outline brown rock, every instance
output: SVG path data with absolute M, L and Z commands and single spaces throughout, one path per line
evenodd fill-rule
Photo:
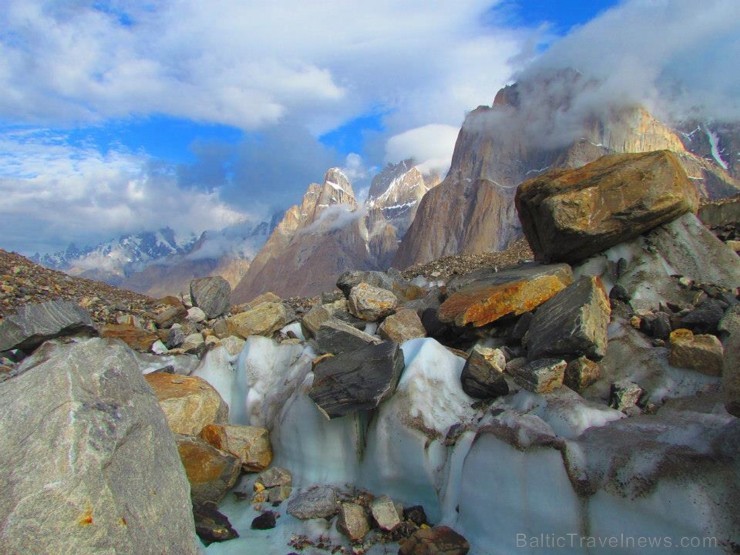
M 226 423 L 228 416 L 228 407 L 215 389 L 206 381 L 198 377 L 190 377 L 158 372 L 145 375 L 145 378 L 156 394 L 171 430 L 176 434 L 197 435 L 206 424 L 219 423 Z
M 362 282 L 352 288 L 348 299 L 350 312 L 355 316 L 367 321 L 377 321 L 394 312 L 398 304 L 398 299 L 392 292 Z
M 426 331 L 416 311 L 410 309 L 404 308 L 399 310 L 394 314 L 389 315 L 378 328 L 379 335 L 384 339 L 400 343 L 412 339 L 426 336 Z
M 529 363 L 519 368 L 512 368 L 512 375 L 517 384 L 526 389 L 535 393 L 549 393 L 561 387 L 563 383 L 565 369 L 567 364 L 564 360 L 556 359 L 541 359 Z
M 399 551 L 399 555 L 465 555 L 470 551 L 470 546 L 468 542 L 464 537 L 448 527 L 444 526 L 436 526 L 432 528 L 423 528 L 418 530 L 410 537 L 401 543 Z
M 155 315 L 155 322 L 159 328 L 169 328 L 176 322 L 184 320 L 187 315 L 187 310 L 181 303 L 175 306 L 168 306 L 164 309 Z
M 469 324 L 479 327 L 495 321 L 507 315 L 519 315 L 532 310 L 572 283 L 572 272 L 569 266 L 565 264 L 546 266 L 530 264 L 512 269 L 480 275 L 479 279 L 462 287 L 450 296 L 440 307 L 439 318 L 442 322 L 452 322 L 461 327 Z
M 107 324 L 101 330 L 101 337 L 120 339 L 132 348 L 138 351 L 145 352 L 149 352 L 153 343 L 160 338 L 155 333 L 126 324 Z
M 265 302 L 253 308 L 235 315 L 227 319 L 227 323 L 229 334 L 246 339 L 251 335 L 258 335 L 269 336 L 290 322 L 291 316 L 288 310 L 283 303 Z
M 217 449 L 198 437 L 176 435 L 178 451 L 186 473 L 191 486 L 191 497 L 194 504 L 209 502 L 218 503 L 226 493 L 235 483 L 240 473 L 241 466 L 238 458 L 226 452 Z
M 736 304 L 728 310 L 718 327 L 724 342 L 724 356 L 723 379 L 722 387 L 725 406 L 727 411 L 736 417 L 740 417 L 740 305 Z
M 723 345 L 715 335 L 695 335 L 689 330 L 682 327 L 670 333 L 670 344 L 669 363 L 673 366 L 692 369 L 711 376 L 721 376 L 723 365 Z
M 657 151 L 648 153 L 608 155 L 578 169 L 570 170 L 557 169 L 549 171 L 520 185 L 516 194 L 515 201 L 524 232 L 537 258 L 542 260 L 576 262 L 673 220 L 689 211 L 696 211 L 698 204 L 697 194 L 675 154 L 668 151 Z
M 579 393 L 598 380 L 601 374 L 600 367 L 597 363 L 592 361 L 585 357 L 580 357 L 571 361 L 566 368 L 564 378 L 564 384 L 575 391 Z
M 269 438 L 268 429 L 252 426 L 207 424 L 200 432 L 199 437 L 218 449 L 222 451 L 226 451 L 239 458 L 243 470 L 247 472 L 259 472 L 266 469 L 270 464 L 273 456 Z
M 364 507 L 355 503 L 342 503 L 340 506 L 338 519 L 336 525 L 338 530 L 352 541 L 360 541 L 369 532 L 370 528 L 367 516 Z
M 387 496 L 382 496 L 375 499 L 371 504 L 371 511 L 373 518 L 380 529 L 388 531 L 392 530 L 402 522 L 396 506 L 392 499 Z

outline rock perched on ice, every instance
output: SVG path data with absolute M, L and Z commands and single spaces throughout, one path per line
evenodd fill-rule
M 316 486 L 297 493 L 289 502 L 287 508 L 288 513 L 298 519 L 303 520 L 318 518 L 326 518 L 334 516 L 337 512 L 339 508 L 339 501 L 336 490 L 330 486 Z
M 150 352 L 153 344 L 158 340 L 158 336 L 153 332 L 130 325 L 124 324 L 106 324 L 101 330 L 100 334 L 102 337 L 120 339 L 132 348 L 141 352 Z
M 600 366 L 595 362 L 583 356 L 569 362 L 564 375 L 564 385 L 579 393 L 598 380 L 601 375 Z
M 208 424 L 201 430 L 199 437 L 218 449 L 230 453 L 239 458 L 243 470 L 247 472 L 258 472 L 264 470 L 270 465 L 273 455 L 269 439 L 269 433 L 267 429 L 261 427 L 251 426 Z
M 210 502 L 218 503 L 235 483 L 240 473 L 241 467 L 240 460 L 232 454 L 219 450 L 200 438 L 191 436 L 177 435 L 177 448 L 191 488 L 191 496 L 194 505 Z
M 291 321 L 293 316 L 283 303 L 269 302 L 264 302 L 255 307 L 234 315 L 227 319 L 227 323 L 229 334 L 245 339 L 253 335 L 258 335 L 269 336 L 283 327 Z
M 509 388 L 503 373 L 506 367 L 506 360 L 503 352 L 499 349 L 488 348 L 476 345 L 471 352 L 461 373 L 461 382 L 463 391 L 468 395 L 477 399 L 489 399 L 508 394 Z
M 680 327 L 690 329 L 692 332 L 700 334 L 715 334 L 717 331 L 717 326 L 724 315 L 726 304 L 716 299 L 709 298 L 702 302 L 692 310 L 680 317 Z
M 379 335 L 384 339 L 396 342 L 400 344 L 408 340 L 426 336 L 426 331 L 416 310 L 404 308 L 387 317 L 381 324 L 378 329 Z
M 735 416 L 740 418 L 740 305 L 734 305 L 727 313 L 718 326 L 719 331 L 722 335 L 724 342 L 723 391 L 724 402 L 727 411 Z
M 663 311 L 654 311 L 640 316 L 640 330 L 652 337 L 663 340 L 667 340 L 672 330 L 670 318 L 671 315 Z
M 670 333 L 670 344 L 669 363 L 676 367 L 693 369 L 710 376 L 722 376 L 724 354 L 722 344 L 716 336 L 707 334 L 703 335 L 695 335 L 689 330 L 680 328 Z
M 157 372 L 145 375 L 146 380 L 155 392 L 170 427 L 174 433 L 190 435 L 197 435 L 206 424 L 219 423 L 226 423 L 228 416 L 228 407 L 219 394 L 209 383 L 198 377 L 190 377 L 173 374 Z
M 599 277 L 584 276 L 540 306 L 536 312 L 525 339 L 528 358 L 533 359 L 558 356 L 583 355 L 596 360 L 601 359 L 605 355 L 607 342 L 607 331 L 611 310 L 609 300 Z
M 64 345 L 48 344 L 37 351 L 38 363 L 14 378 L 0 384 L 0 483 L 4 484 L 0 502 L 0 551 L 7 553 L 90 553 L 107 552 L 148 553 L 165 551 L 194 555 L 198 553 L 187 481 L 180 462 L 174 440 L 155 398 L 143 378 L 134 353 L 120 342 L 102 339 Z
M 349 307 L 351 314 L 363 320 L 370 321 L 377 321 L 393 313 L 398 305 L 398 298 L 390 291 L 362 282 L 352 288 L 348 297 Z
M 190 294 L 194 307 L 198 307 L 202 309 L 207 318 L 211 319 L 222 315 L 229 309 L 231 302 L 231 287 L 227 281 L 221 276 L 213 276 L 193 280 L 190 284 Z
M 577 262 L 677 218 L 687 212 L 696 211 L 698 204 L 696 188 L 692 185 L 676 155 L 666 150 L 647 153 L 609 155 L 577 169 L 557 169 L 549 171 L 520 185 L 517 190 L 515 201 L 524 232 L 537 258 L 549 261 Z
M 48 301 L 43 303 L 26 305 L 19 308 L 16 314 L 6 317 L 0 325 L 0 352 L 12 349 L 20 349 L 26 351 L 31 351 L 45 341 L 52 338 L 82 333 L 89 335 L 96 335 L 94 325 L 88 313 L 76 303 L 69 301 Z
M 228 518 L 218 511 L 215 503 L 208 502 L 193 506 L 193 513 L 195 520 L 195 524 L 196 532 L 206 546 L 212 543 L 227 541 L 240 536 L 232 526 Z
M 328 418 L 335 418 L 363 410 L 373 409 L 394 393 L 404 366 L 404 356 L 398 344 L 391 342 L 383 342 L 376 345 L 369 345 L 356 350 L 325 359 L 319 362 L 314 369 L 314 381 L 309 393 L 310 397 Z
M 321 351 L 336 354 L 355 350 L 367 345 L 380 343 L 380 339 L 357 329 L 341 321 L 334 318 L 330 318 L 322 323 L 316 335 L 316 341 Z
M 410 537 L 401 543 L 399 551 L 399 555 L 465 555 L 470 551 L 470 546 L 468 542 L 463 536 L 446 526 L 436 526 L 432 528 L 423 528 L 417 531 Z
M 278 514 L 272 511 L 266 511 L 253 519 L 250 527 L 253 529 L 262 530 L 266 530 L 275 528 L 276 524 L 276 518 Z
M 571 268 L 566 264 L 550 265 L 526 264 L 515 268 L 501 271 L 483 270 L 470 274 L 454 293 L 439 308 L 439 319 L 443 322 L 453 322 L 460 327 L 470 324 L 479 327 L 495 321 L 507 315 L 519 315 L 532 310 L 572 283 L 573 279 Z
M 640 399 L 645 391 L 637 384 L 629 380 L 624 379 L 612 384 L 610 393 L 609 406 L 615 409 L 623 412 L 627 412 L 636 407 Z
M 369 532 L 370 527 L 366 512 L 364 507 L 356 503 L 341 503 L 339 510 L 339 514 L 336 526 L 339 531 L 352 541 L 359 541 Z
M 396 505 L 390 497 L 386 496 L 382 496 L 373 500 L 370 507 L 372 516 L 377 525 L 381 530 L 390 531 L 400 524 L 401 520 Z
M 564 378 L 564 374 L 567 363 L 561 359 L 541 359 L 533 361 L 519 368 L 512 368 L 512 375 L 517 384 L 530 391 L 536 393 L 549 393 L 562 386 Z

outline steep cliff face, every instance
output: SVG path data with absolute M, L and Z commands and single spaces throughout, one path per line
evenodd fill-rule
M 600 104 L 588 97 L 595 84 L 573 71 L 562 71 L 501 89 L 491 106 L 482 106 L 468 114 L 458 137 L 449 173 L 441 184 L 427 194 L 420 203 L 416 218 L 403 239 L 393 261 L 394 266 L 402 268 L 448 255 L 501 250 L 522 234 L 513 204 L 514 192 L 519 183 L 553 167 L 580 167 L 608 153 L 641 152 L 667 149 L 677 153 L 702 196 L 712 199 L 739 193 L 737 181 L 715 161 L 697 156 L 686 150 L 680 134 L 659 121 L 641 106 L 617 106 Z
M 368 230 L 364 212 L 359 209 L 351 184 L 345 175 L 336 167 L 326 172 L 323 183 L 309 185 L 300 205 L 291 207 L 261 250 L 253 260 L 247 272 L 234 290 L 232 297 L 233 302 L 246 302 L 264 292 L 271 291 L 281 296 L 303 295 L 308 296 L 333 288 L 337 276 L 349 268 L 367 269 L 376 267 L 375 261 L 369 253 L 371 234 Z

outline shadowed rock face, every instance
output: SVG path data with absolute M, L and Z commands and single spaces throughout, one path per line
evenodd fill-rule
M 84 331 L 95 335 L 94 325 L 88 313 L 74 302 L 64 301 L 48 301 L 43 303 L 24 306 L 18 309 L 17 314 L 7 317 L 0 326 L 0 352 L 15 348 L 30 351 L 48 339 L 65 335 L 70 335 Z
M 537 258 L 548 261 L 565 261 L 574 263 L 675 219 L 687 212 L 697 210 L 698 196 L 676 156 L 667 150 L 643 154 L 629 154 L 606 156 L 577 170 L 553 170 L 520 185 L 516 197 L 516 204 L 525 234 Z

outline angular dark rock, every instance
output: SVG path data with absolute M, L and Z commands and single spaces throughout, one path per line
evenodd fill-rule
M 468 542 L 463 536 L 446 526 L 436 526 L 432 528 L 423 528 L 417 531 L 407 539 L 401 543 L 398 555 L 465 555 L 470 551 L 470 546 Z
M 658 312 L 646 314 L 641 317 L 640 326 L 640 330 L 644 333 L 652 337 L 664 340 L 667 340 L 672 330 L 671 321 L 671 315 L 662 311 L 658 311 Z
M 353 287 L 363 282 L 375 287 L 392 290 L 394 285 L 394 279 L 384 272 L 376 271 L 347 271 L 340 275 L 337 281 L 336 285 L 343 293 L 346 298 L 348 298 Z
M 43 345 L 28 360 L 34 364 L 16 377 L 0 384 L 0 510 L 0 551 L 6 553 L 159 553 L 166 545 L 169 552 L 195 555 L 198 551 L 187 479 L 179 459 L 174 439 L 151 388 L 145 383 L 135 354 L 121 342 L 104 339 L 90 339 L 79 343 Z
M 716 334 L 718 325 L 724 315 L 725 307 L 721 301 L 710 298 L 700 304 L 695 308 L 680 318 L 680 327 L 690 329 L 692 332 L 700 334 Z
M 526 389 L 535 393 L 549 393 L 559 388 L 563 385 L 564 373 L 567 366 L 566 360 L 549 358 L 547 359 L 539 359 L 518 367 L 511 364 L 507 365 L 507 372 L 510 372 L 517 384 Z
M 595 360 L 601 359 L 605 355 L 607 343 L 607 331 L 611 310 L 605 290 L 598 277 L 585 276 L 540 306 L 535 315 L 528 331 L 525 341 L 529 360 L 557 356 L 578 356 L 583 355 Z
M 75 303 L 70 301 L 48 301 L 43 303 L 26 305 L 19 308 L 15 315 L 7 316 L 0 326 L 0 352 L 15 349 L 20 349 L 24 351 L 31 351 L 45 341 L 56 337 L 72 335 L 82 332 L 92 335 L 97 334 L 92 320 L 87 312 Z
M 506 366 L 506 360 L 502 350 L 482 347 L 476 345 L 467 360 L 461 374 L 461 382 L 463 391 L 468 395 L 477 399 L 490 399 L 508 394 L 509 388 L 503 373 Z
M 211 319 L 222 315 L 229 309 L 231 302 L 231 288 L 229 284 L 223 277 L 217 276 L 212 276 L 193 280 L 190 284 L 190 294 L 194 306 L 202 309 L 205 313 L 207 318 Z
M 625 379 L 612 384 L 610 392 L 609 406 L 617 410 L 628 412 L 636 407 L 644 391 L 639 385 L 629 380 Z
M 740 305 L 736 305 L 730 308 L 718 327 L 720 333 L 724 343 L 724 360 L 722 380 L 722 389 L 725 408 L 731 414 L 740 418 Z
M 404 366 L 403 353 L 398 344 L 391 342 L 382 342 L 322 360 L 314 368 L 314 381 L 309 393 L 310 397 L 328 418 L 335 418 L 363 410 L 373 409 L 393 394 Z
M 195 529 L 198 536 L 206 546 L 212 543 L 227 541 L 239 537 L 237 533 L 226 516 L 219 512 L 215 503 L 205 502 L 193 506 L 193 512 L 195 520 Z
M 424 508 L 420 505 L 415 505 L 403 509 L 403 516 L 405 520 L 412 522 L 418 526 L 427 525 L 429 524 Z
M 305 520 L 315 518 L 324 518 L 331 517 L 337 513 L 339 509 L 339 501 L 336 490 L 330 486 L 316 486 L 300 492 L 293 497 L 289 502 L 287 508 L 287 512 L 291 515 L 301 520 Z
M 538 260 L 577 262 L 677 218 L 686 212 L 695 211 L 698 206 L 697 193 L 675 154 L 664 150 L 646 153 L 609 155 L 577 169 L 557 169 L 549 171 L 520 185 L 517 190 L 515 201 L 524 232 Z
M 573 360 L 567 365 L 564 376 L 564 385 L 579 393 L 598 380 L 601 374 L 600 367 L 596 362 L 592 361 L 585 357 L 580 357 Z
M 277 513 L 270 511 L 266 511 L 253 519 L 251 525 L 251 529 L 264 530 L 275 528 L 276 524 Z
M 352 351 L 368 345 L 380 343 L 380 339 L 357 329 L 337 319 L 331 318 L 322 323 L 316 335 L 316 341 L 321 351 L 336 354 Z
M 440 306 L 438 318 L 443 323 L 453 323 L 460 327 L 470 324 L 479 327 L 495 321 L 507 315 L 518 315 L 532 310 L 572 283 L 573 278 L 571 269 L 567 264 L 552 265 L 526 264 L 513 269 L 498 271 L 486 271 L 474 272 L 474 278 L 458 289 Z

